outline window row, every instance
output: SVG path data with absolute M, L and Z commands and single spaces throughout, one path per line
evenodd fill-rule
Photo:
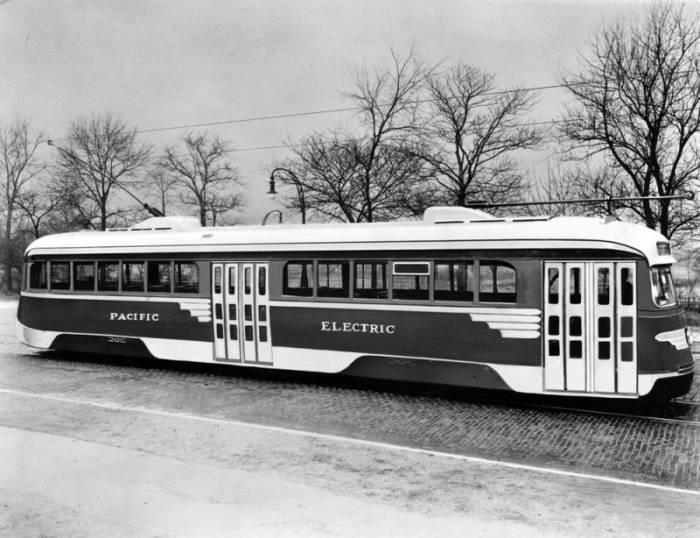
M 27 287 L 31 289 L 113 292 L 199 293 L 199 269 L 195 262 L 151 261 L 114 261 L 66 261 L 32 262 L 29 266 Z
M 601 305 L 609 305 L 611 300 L 611 281 L 615 279 L 609 268 L 602 267 L 597 269 L 595 277 L 596 283 L 596 304 Z M 568 268 L 568 290 L 564 289 L 563 293 L 568 295 L 568 305 L 581 304 L 583 297 L 582 269 L 578 267 Z M 620 279 L 619 300 L 621 305 L 634 305 L 634 274 L 630 268 L 622 268 L 620 272 Z M 562 287 L 560 269 L 553 267 L 548 269 L 548 279 L 549 285 L 547 303 L 552 304 L 557 304 L 561 301 L 560 292 Z
M 367 261 L 359 262 L 337 261 L 307 261 L 291 261 L 285 265 L 283 275 L 283 294 L 292 296 L 380 299 L 419 300 L 427 301 L 431 299 L 441 301 L 467 301 L 516 303 L 516 270 L 507 262 L 486 260 L 427 261 L 405 262 Z

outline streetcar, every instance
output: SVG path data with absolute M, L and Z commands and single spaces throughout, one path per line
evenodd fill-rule
M 130 228 L 57 234 L 36 239 L 26 250 L 17 323 L 18 339 L 36 348 L 332 374 L 552 395 L 609 398 L 672 397 L 689 392 L 694 372 L 690 333 L 672 281 L 673 258 L 669 241 L 654 230 L 610 218 L 575 217 L 499 218 L 474 208 L 429 207 L 420 221 L 386 223 L 203 227 L 192 217 L 152 217 Z

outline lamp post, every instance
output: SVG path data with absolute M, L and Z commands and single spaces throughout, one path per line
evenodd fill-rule
M 97 170 L 91 165 L 70 151 L 62 147 L 55 144 L 53 140 L 50 139 L 46 141 L 48 145 L 55 148 L 70 160 L 75 161 L 88 168 L 98 173 L 102 173 L 101 171 Z M 163 217 L 164 215 L 161 211 L 154 207 L 153 207 L 142 201 L 136 196 L 122 185 L 114 180 L 112 176 L 113 184 L 121 189 L 133 199 L 139 203 L 148 213 L 155 217 Z
M 283 215 L 281 211 L 277 209 L 274 209 L 265 214 L 262 221 L 262 225 L 266 225 L 269 217 L 273 214 L 276 213 L 278 214 L 278 223 L 282 225 L 283 219 Z
M 297 194 L 297 198 L 299 202 L 299 207 L 301 214 L 302 224 L 306 224 L 306 207 L 304 191 L 302 183 L 294 172 L 286 168 L 278 167 L 273 169 L 270 175 L 270 190 L 267 194 L 276 194 L 275 187 L 275 179 L 274 177 L 276 173 L 284 172 L 290 177 L 296 189 Z

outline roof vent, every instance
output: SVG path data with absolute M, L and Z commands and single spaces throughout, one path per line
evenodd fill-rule
M 424 212 L 423 221 L 435 224 L 462 223 L 473 221 L 483 221 L 498 220 L 488 213 L 477 209 L 462 207 L 439 206 L 429 208 Z
M 167 230 L 172 231 L 183 231 L 200 229 L 201 225 L 198 218 L 190 216 L 171 216 L 169 217 L 152 217 L 130 227 L 129 230 L 134 231 L 163 231 Z

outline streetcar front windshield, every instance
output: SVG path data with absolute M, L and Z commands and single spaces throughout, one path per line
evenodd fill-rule
M 665 307 L 677 304 L 676 294 L 671 274 L 670 266 L 651 267 L 652 296 L 657 306 Z

